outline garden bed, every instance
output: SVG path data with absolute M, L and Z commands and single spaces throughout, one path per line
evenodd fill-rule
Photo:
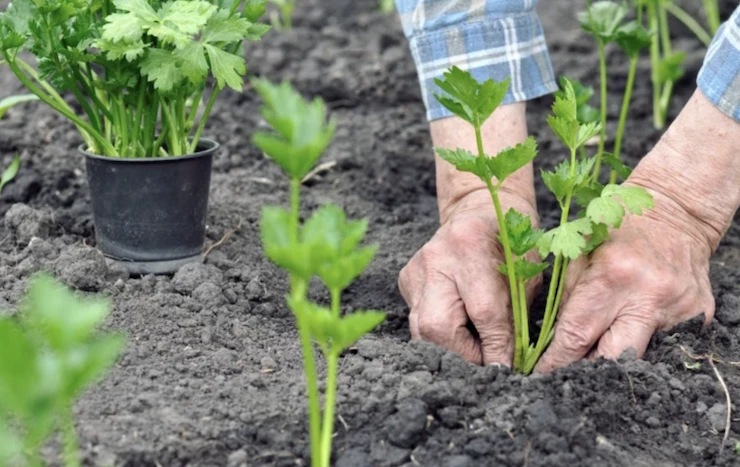
M 299 2 L 293 32 L 268 34 L 263 41 L 246 47 L 252 73 L 275 80 L 290 80 L 303 94 L 322 96 L 339 120 L 338 135 L 323 160 L 337 163 L 311 180 L 303 195 L 309 208 L 330 200 L 344 207 L 352 218 L 369 217 L 369 240 L 381 242 L 381 250 L 370 268 L 345 294 L 348 307 L 385 309 L 390 317 L 378 331 L 362 340 L 340 362 L 334 465 L 345 467 L 413 465 L 436 466 L 615 466 L 738 465 L 734 441 L 740 438 L 740 416 L 733 413 L 730 440 L 718 459 L 726 415 L 725 395 L 706 361 L 697 369 L 680 346 L 700 355 L 712 352 L 725 361 L 740 361 L 740 229 L 734 224 L 712 261 L 711 275 L 718 316 L 707 330 L 696 320 L 655 336 L 644 361 L 583 362 L 548 376 L 520 377 L 503 369 L 475 367 L 429 344 L 409 341 L 406 307 L 395 285 L 400 268 L 437 229 L 437 218 L 431 143 L 414 67 L 397 18 L 376 13 L 377 0 L 304 0 Z M 283 302 L 287 279 L 263 257 L 257 232 L 261 205 L 287 203 L 287 187 L 278 169 L 252 146 L 248 137 L 261 123 L 253 91 L 241 95 L 228 91 L 217 104 L 206 135 L 224 145 L 214 162 L 208 241 L 212 245 L 240 227 L 209 254 L 205 265 L 186 266 L 174 276 L 134 278 L 107 265 L 94 249 L 94 234 L 83 159 L 74 149 L 81 143 L 73 127 L 47 108 L 32 103 L 11 110 L 0 124 L 0 156 L 6 165 L 16 151 L 22 154 L 22 171 L 0 196 L 0 213 L 6 217 L 0 233 L 0 307 L 11 310 L 22 295 L 29 275 L 47 269 L 75 288 L 110 295 L 115 306 L 108 326 L 126 332 L 129 342 L 126 353 L 107 378 L 84 396 L 77 408 L 82 447 L 89 465 L 120 466 L 307 465 L 308 449 L 302 361 L 292 315 Z M 540 9 L 556 73 L 596 84 L 596 52 L 590 39 L 578 29 L 574 14 L 581 2 L 542 2 Z M 648 60 L 640 66 L 623 154 L 634 164 L 661 136 L 652 127 Z M 539 165 L 549 166 L 565 154 L 544 121 L 552 99 L 547 97 L 529 104 L 529 129 L 540 143 Z M 672 117 L 689 98 L 704 54 L 700 43 L 677 26 L 676 47 L 688 51 L 687 76 L 677 85 Z M 718 364 L 733 400 L 740 400 L 740 372 L 732 365 Z M 626 77 L 626 58 L 616 52 L 610 56 L 613 89 L 620 90 Z M 539 184 L 542 223 L 551 227 L 556 205 Z M 0 67 L 0 98 L 22 90 L 8 70 Z M 616 91 L 608 109 L 613 121 L 620 108 Z

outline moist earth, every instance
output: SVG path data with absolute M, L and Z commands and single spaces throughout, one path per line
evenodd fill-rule
M 497 367 L 476 367 L 428 343 L 410 342 L 406 307 L 396 287 L 398 271 L 438 228 L 431 143 L 413 63 L 397 17 L 378 14 L 376 0 L 303 0 L 298 3 L 293 32 L 269 33 L 261 43 L 247 45 L 251 73 L 275 80 L 290 80 L 305 96 L 321 96 L 340 122 L 335 141 L 322 160 L 336 163 L 306 184 L 303 197 L 305 213 L 328 201 L 342 205 L 352 218 L 369 218 L 369 240 L 382 244 L 376 261 L 346 293 L 344 309 L 383 309 L 389 320 L 345 354 L 340 363 L 334 465 L 342 467 L 383 466 L 699 466 L 740 464 L 734 443 L 740 438 L 740 418 L 733 410 L 728 443 L 719 455 L 727 408 L 725 394 L 708 362 L 691 360 L 681 348 L 699 355 L 712 353 L 725 362 L 740 361 L 740 230 L 735 222 L 711 262 L 711 279 L 717 306 L 716 317 L 706 329 L 698 319 L 654 336 L 644 360 L 582 362 L 545 376 L 523 377 Z M 78 290 L 109 295 L 114 309 L 106 326 L 128 335 L 128 349 L 109 375 L 82 398 L 76 408 L 85 466 L 287 466 L 308 464 L 308 446 L 301 353 L 292 316 L 282 301 L 287 288 L 286 276 L 263 257 L 257 233 L 261 206 L 287 203 L 287 186 L 281 172 L 250 144 L 250 134 L 263 126 L 254 92 L 247 88 L 242 95 L 226 91 L 214 110 L 207 135 L 224 145 L 215 160 L 208 223 L 208 245 L 240 227 L 201 264 L 187 265 L 173 276 L 132 277 L 106 263 L 94 248 L 94 232 L 83 160 L 74 150 L 81 141 L 72 126 L 42 105 L 30 104 L 12 110 L 0 124 L 0 156 L 6 165 L 17 151 L 22 155 L 22 170 L 0 197 L 0 307 L 10 314 L 21 298 L 30 275 L 49 270 Z M 540 9 L 556 72 L 596 85 L 596 49 L 574 20 L 580 1 L 541 2 Z M 623 152 L 634 165 L 661 136 L 652 126 L 649 63 L 642 60 Z M 697 40 L 677 24 L 673 28 L 676 48 L 687 51 L 686 76 L 678 85 L 670 116 L 674 117 L 692 93 L 704 51 Z M 529 103 L 529 127 L 542 149 L 537 165 L 549 168 L 566 155 L 545 124 L 551 96 Z M 609 115 L 615 121 L 628 66 L 621 52 L 610 50 Z M 740 374 L 734 364 L 716 363 L 733 401 L 740 400 Z M 544 225 L 552 226 L 557 206 L 538 181 L 538 199 Z M 6 68 L 0 68 L 0 97 L 22 90 Z M 318 300 L 327 296 L 317 285 L 310 292 Z M 60 462 L 53 445 L 47 452 L 52 463 Z M 735 2 L 723 1 L 725 15 Z

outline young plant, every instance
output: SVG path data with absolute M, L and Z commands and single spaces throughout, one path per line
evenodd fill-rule
M 616 39 L 617 32 L 628 11 L 626 4 L 619 4 L 613 1 L 601 0 L 589 5 L 586 11 L 579 13 L 578 18 L 582 29 L 593 35 L 597 45 L 599 60 L 600 104 L 600 134 L 593 174 L 593 183 L 598 182 L 606 140 L 607 106 L 607 81 L 606 46 Z
M 19 104 L 32 101 L 38 100 L 38 97 L 34 95 L 19 95 L 15 96 L 11 96 L 0 100 L 0 119 L 2 119 L 8 110 L 12 107 Z
M 333 118 L 327 123 L 325 105 L 319 98 L 307 103 L 287 82 L 276 86 L 264 80 L 255 80 L 253 85 L 264 101 L 262 116 L 274 132 L 256 132 L 253 143 L 283 169 L 290 179 L 290 208 L 265 207 L 262 214 L 261 235 L 266 256 L 290 275 L 290 291 L 286 300 L 295 317 L 302 347 L 307 384 L 311 449 L 311 466 L 326 467 L 330 466 L 338 363 L 341 353 L 384 320 L 385 315 L 377 311 L 361 311 L 343 316 L 340 309 L 342 292 L 368 267 L 377 250 L 377 245 L 360 246 L 368 227 L 367 221 L 349 221 L 341 208 L 331 204 L 320 207 L 302 224 L 300 216 L 300 196 L 301 180 L 309 173 L 333 138 L 336 122 Z M 319 403 L 317 373 L 313 342 L 317 344 L 326 359 L 327 374 L 323 414 Z M 329 309 L 311 302 L 307 296 L 308 282 L 317 276 L 328 290 L 331 298 Z
M 577 106 L 577 120 L 583 124 L 587 123 L 598 122 L 600 118 L 599 110 L 589 104 L 594 92 L 592 87 L 583 85 L 581 82 L 569 78 L 561 77 L 559 80 L 559 90 L 554 93 L 555 97 L 564 97 L 567 82 L 570 82 L 575 94 Z M 580 154 L 582 158 L 586 158 L 586 150 L 585 145 L 580 147 Z
M 241 52 L 242 40 L 259 40 L 269 27 L 257 22 L 265 10 L 264 0 L 48 0 L 14 0 L 0 16 L 0 53 L 4 62 L 28 90 L 75 125 L 91 153 L 113 157 L 144 157 L 177 156 L 194 152 L 220 91 L 227 86 L 241 92 L 246 68 Z M 199 112 L 211 76 L 215 81 L 203 112 Z M 38 70 L 26 62 L 22 51 L 30 52 L 38 61 Z M 74 96 L 76 106 L 70 105 L 61 95 L 66 92 Z
M 3 352 L 0 362 L 0 465 L 39 467 L 43 464 L 41 457 L 41 448 L 54 431 L 61 434 L 64 463 L 66 467 L 80 467 L 79 451 L 73 412 L 74 402 L 89 385 L 101 377 L 114 363 L 123 349 L 124 338 L 115 334 L 101 334 L 96 331 L 110 312 L 108 302 L 95 299 L 83 299 L 48 276 L 40 275 L 32 280 L 20 313 L 15 317 L 0 317 L 0 340 Z
M 500 270 L 508 279 L 511 296 L 515 339 L 514 370 L 526 374 L 530 373 L 552 339 L 554 326 L 563 295 L 565 280 L 569 263 L 592 251 L 608 238 L 609 228 L 620 227 L 626 210 L 638 215 L 653 205 L 651 196 L 643 189 L 610 184 L 604 187 L 592 181 L 596 157 L 577 159 L 578 149 L 602 130 L 599 122 L 582 123 L 578 117 L 578 100 L 572 83 L 564 78 L 562 93 L 556 97 L 548 123 L 556 135 L 569 150 L 570 157 L 557 166 L 555 170 L 542 173 L 543 181 L 561 205 L 560 225 L 546 232 L 532 228 L 531 218 L 511 209 L 504 215 L 498 193 L 506 178 L 533 160 L 537 153 L 536 142 L 530 137 L 523 143 L 504 150 L 494 156 L 487 155 L 482 141 L 481 127 L 502 101 L 508 89 L 509 81 L 497 82 L 489 80 L 479 84 L 469 73 L 454 67 L 435 82 L 447 95 L 435 95 L 436 99 L 451 112 L 469 123 L 474 129 L 477 147 L 477 155 L 462 149 L 435 148 L 438 155 L 461 171 L 476 174 L 486 185 L 491 195 L 499 226 L 499 239 L 503 248 L 505 261 Z M 550 266 L 546 263 L 532 263 L 524 257 L 535 248 L 543 260 L 554 255 L 553 273 L 548 291 L 542 326 L 536 343 L 531 343 L 528 306 L 525 294 L 526 284 Z M 576 219 L 570 220 L 570 211 L 575 198 L 584 208 Z
M 665 127 L 670 100 L 672 96 L 674 84 L 684 75 L 683 65 L 686 55 L 682 52 L 673 52 L 667 15 L 669 6 L 673 0 L 637 0 L 638 11 L 646 10 L 647 27 L 653 34 L 650 48 L 651 70 L 651 78 L 653 86 L 653 117 L 655 129 L 661 129 Z
M 268 1 L 277 8 L 271 12 L 270 15 L 271 22 L 276 29 L 280 31 L 292 29 L 292 16 L 295 8 L 296 0 L 270 0 Z
M 4 169 L 0 178 L 0 193 L 1 193 L 6 184 L 14 179 L 17 174 L 20 167 L 20 155 L 16 154 L 13 158 L 9 166 Z
M 640 51 L 649 47 L 652 41 L 650 32 L 636 21 L 631 21 L 619 27 L 617 31 L 615 41 L 628 57 L 630 64 L 622 103 L 614 146 L 613 156 L 617 163 L 621 162 L 621 148 L 623 140 L 625 127 L 633 89 L 638 63 Z M 618 175 L 619 168 L 614 166 L 611 160 L 609 161 L 612 166 L 609 183 L 615 183 Z

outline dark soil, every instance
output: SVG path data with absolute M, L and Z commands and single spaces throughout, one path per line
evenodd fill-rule
M 689 369 L 679 344 L 699 354 L 713 351 L 726 362 L 740 360 L 740 231 L 736 223 L 712 261 L 712 278 L 718 314 L 708 330 L 693 322 L 655 336 L 644 361 L 584 362 L 548 375 L 525 378 L 494 367 L 477 368 L 429 344 L 409 341 L 406 307 L 396 288 L 397 272 L 437 228 L 432 152 L 414 68 L 398 20 L 375 13 L 377 0 L 301 0 L 292 33 L 270 33 L 262 43 L 248 45 L 251 71 L 274 80 L 289 79 L 305 94 L 322 96 L 341 122 L 336 139 L 324 159 L 338 164 L 304 189 L 305 210 L 330 200 L 344 206 L 352 217 L 369 217 L 370 238 L 383 246 L 371 269 L 346 293 L 346 308 L 386 309 L 390 318 L 377 332 L 358 343 L 341 361 L 335 465 L 345 467 L 414 465 L 435 466 L 727 466 L 740 464 L 734 448 L 740 436 L 740 418 L 733 413 L 730 440 L 719 458 L 726 406 L 724 394 L 708 364 Z M 87 465 L 124 466 L 306 465 L 308 452 L 302 364 L 292 316 L 282 302 L 287 280 L 261 253 L 257 226 L 261 205 L 286 203 L 286 183 L 280 172 L 249 144 L 249 136 L 261 124 L 253 91 L 242 94 L 226 93 L 217 105 L 208 134 L 224 145 L 214 164 L 208 242 L 213 244 L 241 223 L 241 229 L 210 254 L 205 264 L 187 266 L 173 277 L 130 278 L 106 264 L 93 248 L 94 234 L 82 157 L 75 152 L 80 139 L 68 122 L 41 106 L 32 104 L 12 110 L 0 124 L 0 155 L 6 164 L 15 152 L 23 154 L 23 169 L 0 197 L 5 224 L 0 230 L 0 308 L 12 309 L 21 297 L 30 274 L 48 269 L 77 289 L 111 295 L 115 306 L 108 326 L 128 333 L 129 347 L 113 372 L 78 403 L 79 429 Z M 574 19 L 576 1 L 541 1 L 541 10 L 556 72 L 596 84 L 596 57 L 592 41 L 579 31 Z M 648 63 L 641 64 L 625 151 L 634 164 L 661 136 L 652 128 Z M 529 104 L 530 129 L 541 145 L 540 164 L 549 166 L 565 156 L 544 123 L 552 99 L 544 98 Z M 677 47 L 688 50 L 687 75 L 677 88 L 673 117 L 690 95 L 704 53 L 696 40 L 676 26 Z M 626 71 L 625 59 L 617 52 L 609 55 L 612 89 L 622 89 Z M 740 400 L 740 373 L 733 365 L 719 364 L 733 400 Z M 0 97 L 21 90 L 6 68 L 0 70 Z M 542 192 L 540 206 L 545 223 L 551 223 L 554 202 Z M 616 92 L 610 98 L 609 113 L 616 118 L 619 98 Z

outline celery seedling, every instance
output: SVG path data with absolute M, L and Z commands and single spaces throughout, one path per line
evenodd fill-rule
M 219 92 L 227 86 L 241 92 L 247 65 L 240 51 L 244 40 L 258 40 L 269 28 L 257 21 L 265 12 L 264 0 L 151 0 L 14 0 L 0 16 L 0 59 L 29 91 L 76 126 L 90 152 L 111 157 L 151 157 L 184 155 L 195 151 Z M 200 108 L 208 89 L 208 78 L 216 80 L 201 114 Z M 33 68 L 24 58 L 24 50 L 37 58 L 38 68 Z M 61 95 L 67 91 L 77 104 L 71 106 Z
M 295 8 L 296 0 L 269 0 L 269 2 L 275 6 L 277 10 L 273 10 L 270 14 L 270 18 L 273 25 L 279 31 L 292 29 L 292 16 Z
M 593 87 L 583 85 L 581 82 L 569 78 L 561 77 L 559 81 L 560 86 L 559 90 L 554 93 L 555 97 L 564 96 L 566 85 L 566 81 L 570 82 L 573 88 L 577 104 L 577 118 L 580 123 L 590 123 L 599 121 L 600 117 L 599 110 L 594 107 L 589 103 L 594 93 Z M 582 158 L 586 157 L 585 145 L 580 147 L 580 153 Z
M 301 181 L 310 171 L 333 138 L 336 122 L 333 118 L 327 124 L 325 104 L 318 98 L 308 103 L 286 83 L 275 85 L 263 80 L 254 80 L 254 87 L 264 100 L 262 115 L 275 132 L 270 133 L 258 132 L 253 139 L 254 144 L 283 169 L 290 179 L 290 209 L 264 207 L 261 224 L 261 236 L 266 256 L 277 265 L 289 273 L 291 288 L 286 300 L 295 317 L 302 346 L 307 383 L 311 448 L 311 464 L 316 467 L 330 466 L 338 361 L 341 353 L 384 320 L 385 314 L 375 311 L 360 311 L 342 317 L 340 309 L 342 292 L 363 272 L 372 260 L 377 249 L 376 245 L 360 246 L 367 229 L 367 221 L 348 221 L 343 210 L 335 205 L 326 205 L 318 209 L 302 225 L 300 221 L 300 193 Z M 323 413 L 319 404 L 317 376 L 312 341 L 316 342 L 326 359 L 327 365 L 326 389 Z M 308 281 L 317 276 L 325 285 L 331 296 L 330 309 L 308 301 L 307 296 Z
M 626 121 L 636 74 L 640 51 L 649 47 L 652 41 L 650 32 L 636 21 L 631 21 L 619 27 L 617 31 L 615 40 L 618 46 L 625 52 L 629 59 L 629 68 L 626 86 L 621 107 L 613 155 L 617 161 L 621 161 L 621 149 Z M 615 183 L 618 172 L 616 168 L 612 168 L 610 175 L 609 183 Z
M 108 302 L 95 299 L 81 299 L 48 276 L 42 275 L 33 279 L 20 313 L 15 317 L 0 318 L 0 341 L 4 350 L 0 362 L 0 465 L 12 465 L 38 467 L 42 465 L 40 450 L 54 431 L 61 432 L 64 463 L 66 467 L 80 466 L 77 437 L 74 424 L 73 405 L 84 389 L 104 374 L 120 355 L 125 340 L 120 336 L 113 334 L 100 334 L 95 331 L 109 314 Z
M 559 226 L 546 232 L 533 228 L 530 218 L 512 209 L 504 214 L 498 194 L 505 179 L 532 161 L 537 153 L 536 143 L 531 137 L 521 144 L 504 150 L 493 157 L 486 154 L 482 139 L 481 128 L 505 97 L 510 81 L 496 82 L 491 79 L 479 84 L 469 73 L 453 67 L 435 82 L 447 95 L 435 95 L 436 99 L 451 112 L 469 123 L 475 131 L 477 154 L 461 149 L 434 148 L 438 155 L 461 171 L 476 174 L 486 185 L 490 193 L 499 225 L 499 236 L 505 259 L 499 270 L 507 277 L 510 289 L 515 337 L 514 370 L 529 374 L 552 339 L 555 321 L 562 299 L 568 266 L 570 262 L 592 251 L 608 238 L 608 229 L 620 227 L 626 210 L 638 215 L 652 206 L 652 198 L 644 189 L 610 184 L 604 187 L 591 180 L 597 157 L 577 159 L 577 151 L 589 140 L 601 132 L 601 122 L 583 122 L 579 120 L 577 95 L 573 85 L 568 79 L 561 80 L 563 89 L 556 97 L 547 123 L 569 151 L 570 158 L 558 165 L 555 170 L 542 173 L 544 183 L 557 199 L 562 211 Z M 550 265 L 530 262 L 524 257 L 535 248 L 543 260 L 551 254 L 555 257 L 552 277 L 548 291 L 543 323 L 536 343 L 530 343 L 528 306 L 525 293 L 526 284 Z M 571 205 L 575 198 L 585 208 L 576 220 L 570 220 Z
M 601 128 L 593 175 L 593 183 L 598 182 L 606 140 L 607 102 L 607 78 L 606 55 L 606 46 L 615 40 L 617 31 L 627 14 L 627 5 L 605 0 L 601 0 L 589 5 L 586 11 L 579 13 L 578 18 L 582 29 L 593 35 L 596 41 L 599 56 L 600 96 L 600 118 Z
M 0 193 L 1 193 L 6 184 L 13 180 L 17 174 L 20 167 L 20 155 L 16 154 L 13 158 L 9 166 L 5 168 L 0 177 Z

